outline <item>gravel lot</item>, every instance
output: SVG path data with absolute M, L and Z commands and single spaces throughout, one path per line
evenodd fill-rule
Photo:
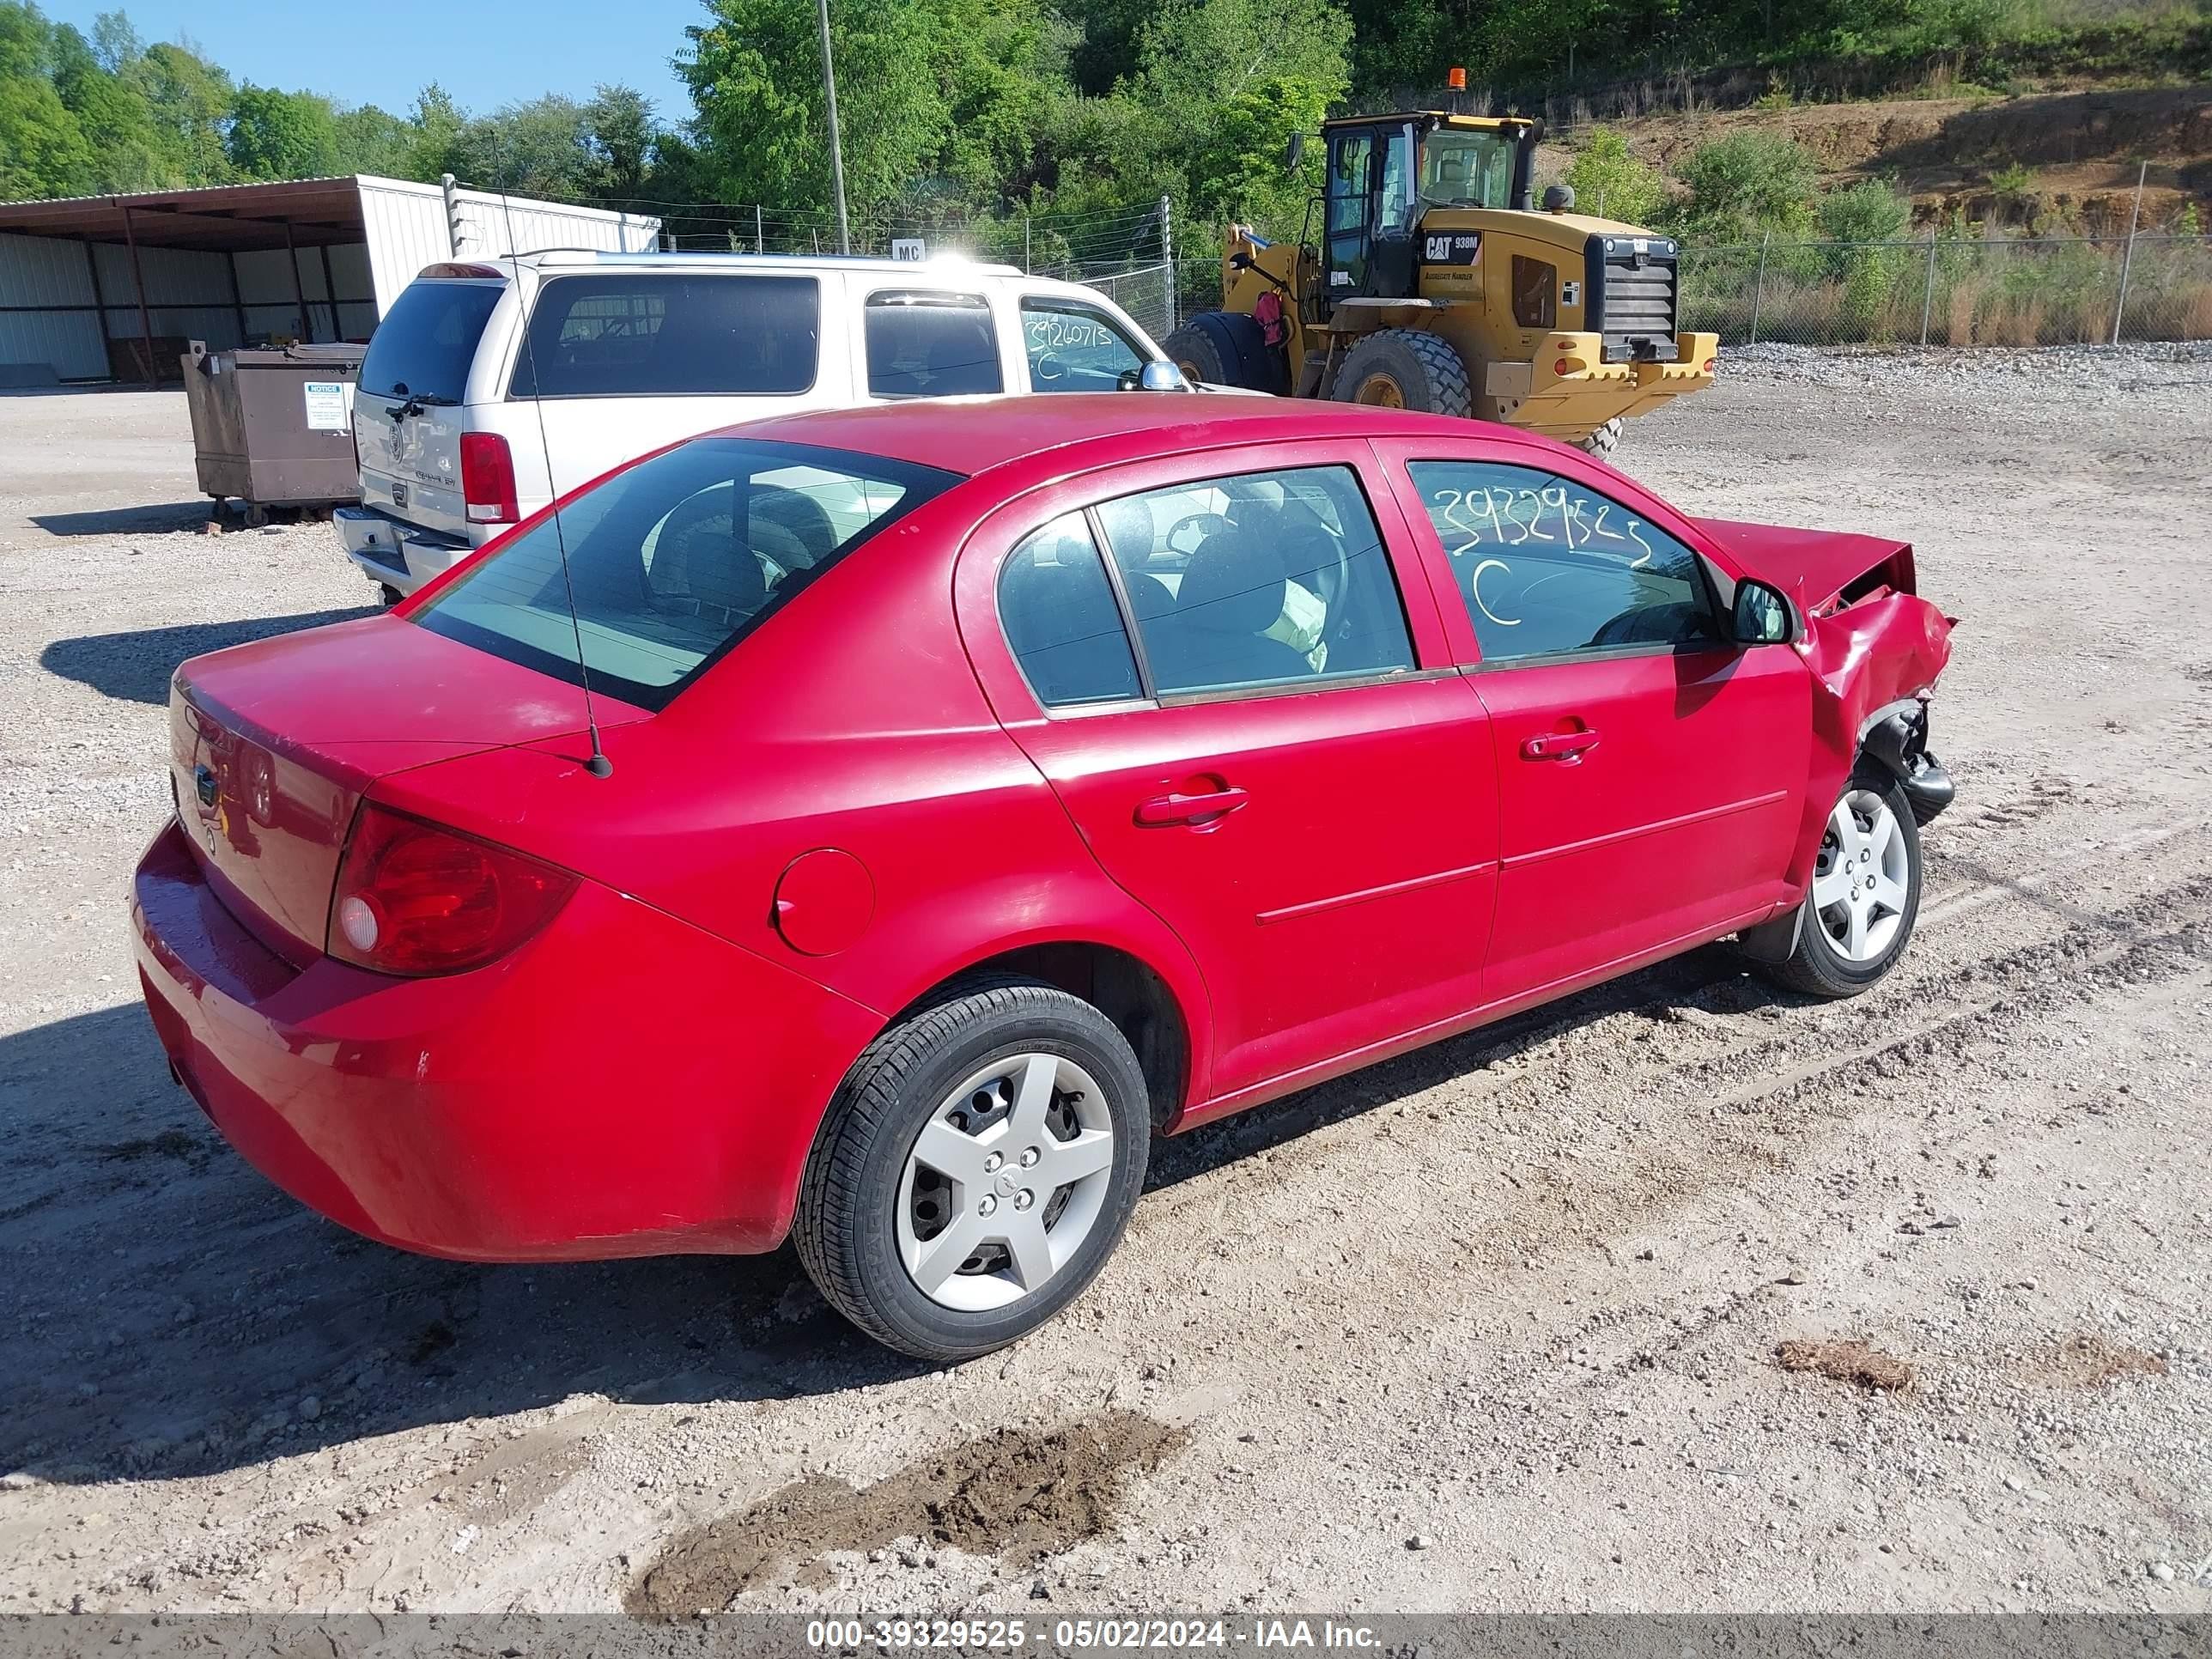
M 1735 353 L 1718 389 L 1632 428 L 1623 461 L 1690 508 L 1910 537 L 1927 592 L 1964 617 L 1935 727 L 1962 798 L 1930 836 L 1930 884 L 1911 954 L 1880 990 L 1840 1006 L 1777 997 L 1717 948 L 1165 1145 L 1124 1249 L 1073 1315 L 1012 1352 L 951 1372 L 920 1370 L 849 1333 L 782 1256 L 484 1269 L 405 1257 L 343 1234 L 265 1186 L 166 1079 L 124 942 L 123 882 L 163 811 L 161 699 L 180 657 L 356 612 L 370 596 L 321 525 L 203 537 L 180 396 L 128 392 L 0 397 L 0 1610 L 852 1609 L 2212 1608 L 2212 1227 L 2204 1197 L 2212 974 L 2212 351 L 2173 348 L 1949 356 Z

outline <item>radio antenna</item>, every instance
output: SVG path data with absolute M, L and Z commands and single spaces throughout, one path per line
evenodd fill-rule
M 543 403 L 543 391 L 534 356 L 534 305 L 525 309 L 521 320 L 524 354 L 528 368 L 532 392 L 531 402 L 535 414 L 550 501 L 550 519 L 556 542 L 568 614 L 570 617 L 591 751 L 584 770 L 595 778 L 604 779 L 612 775 L 612 763 L 604 750 L 598 726 L 559 501 Z M 523 283 L 507 194 L 502 184 L 498 190 L 518 307 L 524 302 Z

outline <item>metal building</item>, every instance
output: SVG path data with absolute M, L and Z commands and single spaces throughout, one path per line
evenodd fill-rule
M 364 340 L 397 295 L 424 265 L 457 257 L 483 257 L 557 246 L 642 252 L 658 245 L 658 219 L 460 189 L 377 177 L 360 175 L 196 190 L 0 204 L 0 386 L 176 377 L 185 341 L 198 338 L 216 349 L 279 340 Z

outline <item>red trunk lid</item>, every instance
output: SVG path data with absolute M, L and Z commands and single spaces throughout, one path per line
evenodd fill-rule
M 360 799 L 378 777 L 491 748 L 530 743 L 581 732 L 582 696 L 576 688 L 438 635 L 390 615 L 257 641 L 188 661 L 173 676 L 170 702 L 171 769 L 178 813 L 198 860 L 228 908 L 271 950 L 301 965 L 322 953 L 336 869 Z M 643 717 L 628 705 L 601 700 L 602 725 Z

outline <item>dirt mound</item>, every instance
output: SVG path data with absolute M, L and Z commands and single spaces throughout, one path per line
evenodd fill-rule
M 1131 1412 L 1109 1411 L 1047 1434 L 1006 1428 L 857 1490 L 831 1478 L 815 1475 L 783 1489 L 738 1514 L 706 1523 L 672 1539 L 624 1599 L 627 1610 L 639 1620 L 665 1621 L 722 1609 L 732 1597 L 781 1567 L 809 1564 L 830 1551 L 865 1553 L 908 1539 L 1000 1558 L 1011 1566 L 1023 1567 L 1106 1530 L 1130 1476 L 1152 1468 L 1182 1443 L 1186 1431 Z
M 1910 1364 L 1882 1352 L 1858 1340 L 1786 1340 L 1776 1351 L 1777 1362 L 1786 1370 L 1813 1373 L 1871 1389 L 1893 1392 L 1911 1392 L 1917 1385 L 1917 1374 Z
M 2169 223 L 2187 201 L 2212 204 L 2212 87 L 2074 91 L 2019 95 L 1808 105 L 1650 116 L 1620 124 L 1638 158 L 1672 173 L 1700 146 L 1736 131 L 1782 132 L 1812 154 L 1830 187 L 1874 176 L 1891 179 L 1916 202 L 1916 217 L 1924 220 L 1962 210 L 1972 220 L 2024 222 L 2033 228 L 2044 219 L 2063 221 L 2094 232 L 2124 230 L 2132 206 L 2138 161 L 2148 161 L 2144 203 L 2146 225 Z M 2030 181 L 2000 192 L 1995 181 L 2008 168 L 2027 168 Z

